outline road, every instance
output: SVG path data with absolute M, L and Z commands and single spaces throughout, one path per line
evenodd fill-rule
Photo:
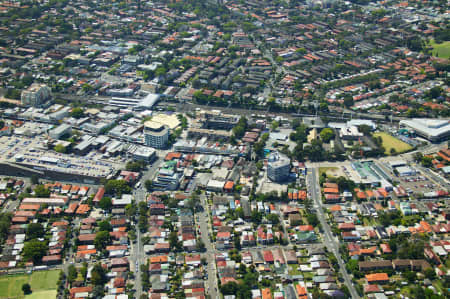
M 350 276 L 347 272 L 345 267 L 345 263 L 343 260 L 339 251 L 339 243 L 333 235 L 330 227 L 325 216 L 323 209 L 319 183 L 318 176 L 318 170 L 319 169 L 315 168 L 308 169 L 307 183 L 309 195 L 313 200 L 316 211 L 323 230 L 324 243 L 330 252 L 331 252 L 336 256 L 339 266 L 339 270 L 342 275 L 344 279 L 345 284 L 350 292 L 352 298 L 360 298 L 354 287 L 354 285 Z
M 131 267 L 134 267 L 135 283 L 136 294 L 136 298 L 140 298 L 142 291 L 142 283 L 141 276 L 140 265 L 146 263 L 145 258 L 145 254 L 143 249 L 143 245 L 141 241 L 141 232 L 136 223 L 135 227 L 136 229 L 136 242 L 132 244 L 132 251 L 130 255 L 131 263 Z M 135 201 L 137 206 L 139 202 L 146 200 L 146 192 L 142 187 L 134 191 Z
M 211 231 L 210 226 L 209 207 L 206 196 L 202 194 L 200 198 L 201 204 L 204 208 L 202 212 L 196 214 L 196 222 L 200 227 L 201 236 L 203 241 L 205 245 L 206 251 L 203 255 L 207 261 L 207 268 L 206 268 L 208 276 L 207 284 L 206 288 L 207 294 L 209 294 L 211 298 L 219 298 L 218 293 L 217 287 L 218 285 L 215 259 L 215 255 L 216 251 L 214 245 L 210 240 L 209 235 Z
M 132 244 L 132 249 L 130 254 L 131 266 L 132 270 L 134 267 L 135 280 L 136 298 L 140 298 L 142 294 L 142 283 L 141 276 L 140 265 L 146 264 L 146 255 L 143 248 L 144 245 L 141 240 L 143 234 L 137 227 L 137 223 L 135 223 L 136 231 L 136 242 Z M 163 161 L 165 155 L 161 155 L 153 162 L 143 174 L 140 181 L 141 182 L 141 186 L 133 192 L 135 200 L 136 206 L 140 203 L 138 202 L 146 201 L 147 193 L 145 189 L 145 181 L 153 178 L 157 170 Z
M 425 177 L 426 177 L 439 186 L 444 190 L 449 190 L 450 188 L 450 183 L 444 178 L 439 174 L 433 171 L 418 164 L 413 165 L 420 170 Z
M 75 229 L 80 227 L 80 222 L 81 222 L 80 218 L 75 218 L 70 225 L 71 225 L 72 233 L 70 238 L 69 247 L 66 251 L 64 261 L 63 259 L 63 264 L 61 265 L 61 269 L 65 274 L 67 278 L 68 276 L 68 270 L 70 265 L 72 264 L 76 266 L 80 266 L 82 265 L 76 263 L 76 261 L 74 257 L 76 253 L 77 252 L 74 252 L 72 244 L 76 244 L 76 241 L 77 237 L 75 233 Z M 66 278 L 66 285 L 68 283 Z

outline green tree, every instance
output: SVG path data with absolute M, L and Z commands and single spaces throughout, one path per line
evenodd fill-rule
M 41 238 L 44 236 L 45 230 L 44 232 L 44 227 L 39 223 L 30 223 L 27 227 L 26 235 L 28 240 Z
M 424 270 L 424 273 L 425 277 L 431 280 L 434 280 L 436 277 L 436 273 L 433 268 L 429 267 Z
M 309 224 L 315 227 L 316 226 L 320 223 L 319 222 L 317 215 L 312 213 L 309 213 L 307 216 L 307 220 Z
M 172 250 L 179 250 L 181 249 L 181 245 L 178 239 L 178 236 L 176 231 L 172 231 L 169 235 L 169 243 Z
M 271 125 L 271 127 L 272 131 L 276 131 L 278 129 L 279 125 L 279 123 L 277 121 L 273 121 Z
M 129 161 L 131 162 L 127 162 L 126 166 L 126 170 L 130 171 L 137 172 L 141 171 L 144 167 L 144 162 L 138 161 L 133 162 Z
M 423 154 L 421 152 L 417 152 L 413 154 L 413 159 L 417 162 L 421 162 L 423 157 Z
M 101 251 L 106 248 L 106 247 L 111 241 L 111 237 L 108 231 L 100 231 L 98 232 L 97 232 L 94 242 L 95 248 L 99 251 Z
M 84 280 L 85 279 L 86 279 L 88 271 L 88 266 L 87 262 L 84 262 L 82 268 L 80 269 L 80 273 Z
M 325 159 L 325 154 L 326 154 L 322 146 L 322 141 L 317 139 L 311 141 L 311 144 L 304 147 L 304 152 L 311 161 L 321 161 Z
M 346 269 L 352 273 L 356 276 L 355 273 L 359 272 L 359 267 L 358 260 L 352 259 L 350 259 L 346 264 Z
M 298 48 L 296 51 L 296 53 L 298 53 L 302 55 L 303 55 L 307 54 L 307 50 L 304 48 Z
M 36 174 L 32 174 L 30 178 L 31 183 L 37 185 L 35 184 L 39 184 L 39 178 Z
M 293 141 L 297 142 L 297 144 L 301 143 L 302 144 L 306 142 L 307 140 L 307 133 L 308 127 L 304 124 L 300 124 L 298 125 L 293 123 L 293 128 L 295 124 L 295 132 L 291 133 L 290 135 L 290 139 Z
M 31 294 L 32 292 L 31 287 L 29 283 L 24 283 L 22 286 L 22 290 L 25 296 L 26 295 Z
M 105 192 L 108 194 L 120 196 L 124 193 L 131 193 L 131 188 L 127 183 L 125 180 L 108 180 L 106 184 L 105 185 Z
M 86 83 L 82 85 L 82 90 L 86 93 L 87 93 L 93 90 L 93 88 L 90 84 Z
M 125 207 L 125 213 L 128 218 L 131 218 L 132 217 L 136 214 L 137 210 L 137 209 L 135 205 L 131 203 L 132 204 L 127 204 Z
M 248 124 L 247 120 L 243 115 L 239 120 L 237 124 L 232 130 L 234 137 L 238 139 L 243 137 L 248 126 Z
M 50 195 L 50 190 L 44 187 L 46 186 L 43 185 L 37 185 L 34 191 L 36 197 L 43 198 L 48 198 Z
M 201 252 L 205 250 L 205 246 L 204 242 L 200 239 L 196 242 L 196 246 L 197 250 Z
M 424 156 L 423 155 L 421 162 L 421 164 L 425 167 L 430 168 L 428 167 L 432 167 L 433 163 L 432 165 L 432 159 L 433 161 L 432 157 Z
M 35 263 L 40 263 L 43 256 L 45 256 L 48 249 L 48 247 L 47 242 L 42 242 L 35 239 L 24 243 L 24 245 L 22 254 L 25 261 L 32 261 Z
M 112 205 L 112 199 L 110 197 L 104 196 L 99 202 L 99 207 L 105 211 L 111 209 Z
M 355 186 L 356 187 L 355 183 L 351 180 L 344 178 L 346 177 L 341 176 L 336 179 L 336 183 L 338 184 L 340 190 L 347 190 L 349 191 L 354 190 Z
M 236 295 L 238 291 L 239 287 L 240 286 L 236 283 L 234 282 L 230 282 L 223 285 L 221 285 L 220 290 L 224 295 Z
M 93 298 L 103 298 L 105 293 L 104 288 L 104 286 L 100 284 L 96 285 L 95 285 L 92 290 L 92 294 Z
M 104 286 L 104 285 L 108 280 L 106 276 L 106 272 L 105 270 L 100 263 L 98 263 L 94 265 L 94 266 L 91 273 L 91 281 L 93 285 L 98 286 Z
M 344 97 L 344 106 L 348 108 L 354 105 L 354 101 L 352 96 L 348 95 Z
M 65 147 L 61 144 L 57 144 L 54 146 L 54 150 L 59 153 L 65 153 L 66 151 L 66 147 Z
M 134 230 L 132 229 L 128 231 L 128 236 L 129 238 L 133 243 L 136 239 L 136 234 Z
M 274 214 L 268 214 L 266 217 L 268 221 L 269 221 L 274 225 L 276 225 L 280 223 L 278 215 Z
M 416 279 L 416 272 L 412 271 L 405 271 L 403 274 L 403 276 L 407 281 L 411 283 L 415 281 Z
M 323 142 L 327 143 L 335 136 L 334 131 L 330 128 L 325 128 L 320 132 L 320 136 L 323 141 Z
M 74 118 L 79 119 L 83 117 L 84 116 L 84 112 L 82 108 L 76 107 L 72 109 L 70 113 L 70 116 Z
M 364 124 L 359 126 L 359 131 L 365 135 L 367 136 L 371 134 L 372 128 L 369 126 Z
M 260 224 L 262 220 L 262 214 L 259 212 L 255 210 L 253 210 L 251 214 L 251 218 L 252 222 L 256 224 Z
M 111 229 L 113 229 L 111 224 L 109 220 L 103 220 L 98 223 L 99 231 L 107 231 L 109 232 L 113 230 Z
M 10 213 L 0 213 L 0 245 L 6 239 L 9 233 L 10 229 L 11 222 L 12 218 L 12 214 Z
M 164 67 L 158 67 L 155 71 L 155 76 L 158 77 L 165 76 L 165 75 L 167 71 Z
M 146 180 L 144 184 L 146 189 L 148 190 L 146 191 L 152 191 L 153 187 L 153 181 L 150 180 Z
M 72 282 L 74 282 L 77 277 L 78 274 L 75 265 L 71 264 L 70 264 L 68 268 L 68 274 L 67 279 L 70 284 L 72 284 Z

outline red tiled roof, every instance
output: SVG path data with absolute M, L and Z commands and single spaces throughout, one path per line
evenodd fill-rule
M 375 273 L 373 274 L 368 274 L 365 276 L 368 282 L 386 281 L 390 280 L 389 279 L 388 275 L 385 273 Z

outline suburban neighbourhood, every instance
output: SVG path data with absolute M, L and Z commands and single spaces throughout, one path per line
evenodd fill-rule
M 450 298 L 450 80 L 450 11 L 447 1 L 315 1 L 194 0 L 160 1 L 13 1 L 0 2 L 0 298 L 212 299 L 425 298 Z

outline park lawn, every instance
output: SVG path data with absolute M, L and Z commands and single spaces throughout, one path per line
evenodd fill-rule
M 13 276 L 4 276 L 0 277 L 0 298 L 23 298 L 23 293 L 21 289 L 21 288 L 23 284 L 28 282 L 29 280 L 27 276 L 28 275 L 21 275 L 17 276 L 15 275 Z
M 433 48 L 432 53 L 435 56 L 442 58 L 449 59 L 450 57 L 450 41 L 447 41 L 440 44 L 437 44 L 433 39 L 430 43 L 430 46 Z
M 326 177 L 332 177 L 334 176 L 329 173 L 331 172 L 333 172 L 339 169 L 336 167 L 320 167 L 319 170 L 319 177 L 322 177 L 323 172 L 324 173 L 328 176 Z
M 31 275 L 27 274 L 22 275 L 0 276 L 0 298 L 24 298 L 24 296 L 21 288 L 24 283 L 29 283 L 33 292 L 36 297 L 32 297 L 28 296 L 25 298 L 55 298 L 56 296 L 49 297 L 42 292 L 45 291 L 55 291 L 51 294 L 56 294 L 57 284 L 59 277 L 59 270 L 54 270 L 50 271 L 39 271 L 33 272 Z
M 385 154 L 390 156 L 390 152 L 393 147 L 396 151 L 396 153 L 402 153 L 412 149 L 412 146 L 384 132 L 379 132 L 372 135 L 375 137 L 381 136 L 382 140 L 382 145 L 385 149 Z
M 32 294 L 28 295 L 25 296 L 25 299 L 45 299 L 56 298 L 57 296 L 57 290 L 44 290 L 40 291 L 34 291 Z

